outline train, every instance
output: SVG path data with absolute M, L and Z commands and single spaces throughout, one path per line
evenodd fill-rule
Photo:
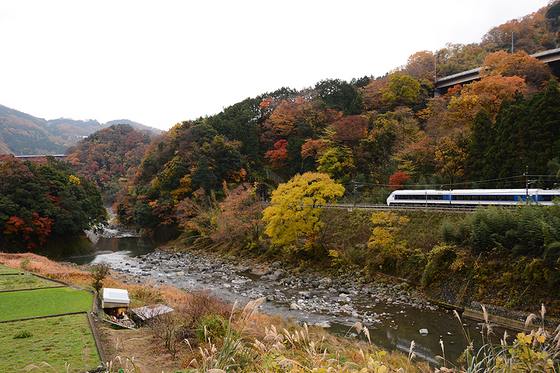
M 443 190 L 399 190 L 393 191 L 387 199 L 387 205 L 390 206 L 457 206 L 473 207 L 481 205 L 491 205 L 508 206 L 529 203 L 544 205 L 552 205 L 554 200 L 560 197 L 560 190 L 551 190 L 531 188 L 529 189 L 473 189 Z

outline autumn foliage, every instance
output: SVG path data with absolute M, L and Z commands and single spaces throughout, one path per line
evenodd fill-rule
M 212 213 L 200 220 L 210 238 L 219 223 L 219 205 L 232 197 L 232 192 L 246 182 L 259 183 L 263 195 L 268 195 L 288 179 L 308 173 L 324 173 L 341 185 L 360 181 L 360 192 L 369 203 L 383 203 L 392 189 L 414 184 L 440 188 L 451 184 L 516 187 L 515 182 L 491 181 L 486 177 L 514 177 L 520 174 L 520 168 L 529 165 L 543 175 L 547 173 L 547 164 L 555 159 L 556 142 L 547 140 L 554 137 L 558 113 L 549 103 L 556 103 L 558 90 L 551 85 L 551 69 L 528 54 L 553 48 L 557 42 L 560 26 L 552 4 L 534 13 L 498 26 L 488 32 L 481 43 L 461 44 L 448 43 L 435 51 L 419 51 L 412 54 L 405 63 L 380 77 L 366 76 L 348 81 L 330 78 L 299 90 L 284 87 L 231 105 L 218 114 L 179 123 L 164 134 L 154 137 L 121 125 L 102 130 L 81 142 L 69 155 L 69 162 L 80 177 L 96 182 L 107 202 L 114 202 L 120 222 L 163 240 L 180 237 L 202 212 L 202 206 Z M 469 84 L 458 85 L 445 92 L 434 92 L 434 86 L 441 78 L 480 67 L 479 79 Z M 511 53 L 511 32 L 515 34 L 514 53 Z M 490 165 L 484 159 L 500 159 Z M 480 120 L 484 112 L 488 120 Z
M 292 244 L 296 239 L 309 238 L 311 246 L 315 236 L 320 230 L 323 224 L 318 219 L 322 211 L 321 206 L 331 203 L 336 203 L 336 198 L 342 196 L 344 189 L 341 185 L 337 184 L 327 175 L 319 173 L 306 173 L 302 175 L 297 175 L 287 183 L 280 186 L 273 194 L 271 201 L 272 205 L 264 209 L 263 220 L 267 223 L 266 232 L 272 239 L 272 243 L 278 246 Z
M 83 231 L 97 226 L 105 222 L 105 210 L 102 205 L 102 199 L 95 185 L 82 178 L 78 178 L 66 164 L 47 157 L 46 161 L 39 164 L 20 160 L 12 156 L 2 155 L 0 159 L 0 230 L 3 233 L 0 240 L 0 250 L 10 252 L 36 250 L 45 244 L 59 242 L 68 237 L 83 235 Z M 53 256 L 61 255 L 61 244 L 47 253 Z
M 389 178 L 389 183 L 391 184 L 390 189 L 393 190 L 402 189 L 405 182 L 409 180 L 409 176 L 407 173 L 398 171 Z

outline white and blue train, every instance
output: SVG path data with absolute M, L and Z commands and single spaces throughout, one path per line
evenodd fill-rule
M 553 200 L 560 197 L 560 190 L 526 189 L 463 189 L 461 190 L 398 190 L 391 193 L 387 200 L 387 205 L 392 206 L 405 206 L 436 205 L 440 206 L 447 205 L 467 206 L 490 205 L 514 205 L 526 203 L 535 203 L 545 205 L 551 205 Z

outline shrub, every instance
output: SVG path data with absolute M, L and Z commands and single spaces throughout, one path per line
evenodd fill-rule
M 452 244 L 461 244 L 460 239 L 458 234 L 457 233 L 456 227 L 450 220 L 446 219 L 441 223 L 440 230 L 440 234 L 442 239 L 445 243 Z
M 21 269 L 25 270 L 29 270 L 30 264 L 31 262 L 29 258 L 24 258 L 20 263 L 20 265 Z
M 13 339 L 23 339 L 32 337 L 33 335 L 31 332 L 27 331 L 20 331 L 14 335 Z
M 491 230 L 489 226 L 483 221 L 482 221 L 473 228 L 469 238 L 472 247 L 476 253 L 490 250 L 494 247 L 496 243 L 493 239 Z
M 181 344 L 183 340 L 180 333 L 180 319 L 178 315 L 173 312 L 151 318 L 148 321 L 148 325 L 156 337 L 160 339 L 169 353 L 170 353 L 174 359 L 179 350 Z
M 220 315 L 224 318 L 229 317 L 230 311 L 230 305 L 213 294 L 207 291 L 198 290 L 189 294 L 189 300 L 180 306 L 178 310 L 183 316 L 184 322 L 185 332 L 187 335 L 200 324 L 203 318 L 212 315 Z
M 106 277 L 109 272 L 110 268 L 109 264 L 107 263 L 100 263 L 90 269 L 92 279 L 93 279 L 91 284 L 95 291 L 99 292 L 103 286 L 103 281 Z
M 226 334 L 229 324 L 228 320 L 220 315 L 215 314 L 208 316 L 204 317 L 199 324 L 196 329 L 196 337 L 198 342 L 202 344 L 203 343 L 216 344 L 224 338 Z
M 431 284 L 435 279 L 438 272 L 446 268 L 451 261 L 455 258 L 455 254 L 454 247 L 445 245 L 441 245 L 433 248 L 428 255 L 426 267 L 425 267 L 421 282 L 423 286 L 427 286 Z

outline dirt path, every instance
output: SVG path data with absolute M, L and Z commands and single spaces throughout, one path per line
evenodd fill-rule
M 118 371 L 120 368 L 130 372 L 135 365 L 142 373 L 152 373 L 171 372 L 182 369 L 181 364 L 181 358 L 173 360 L 168 352 L 161 346 L 161 342 L 156 340 L 149 328 L 142 328 L 134 330 L 124 329 L 119 330 L 113 329 L 103 322 L 98 320 L 97 326 L 109 365 L 112 367 L 111 371 Z

